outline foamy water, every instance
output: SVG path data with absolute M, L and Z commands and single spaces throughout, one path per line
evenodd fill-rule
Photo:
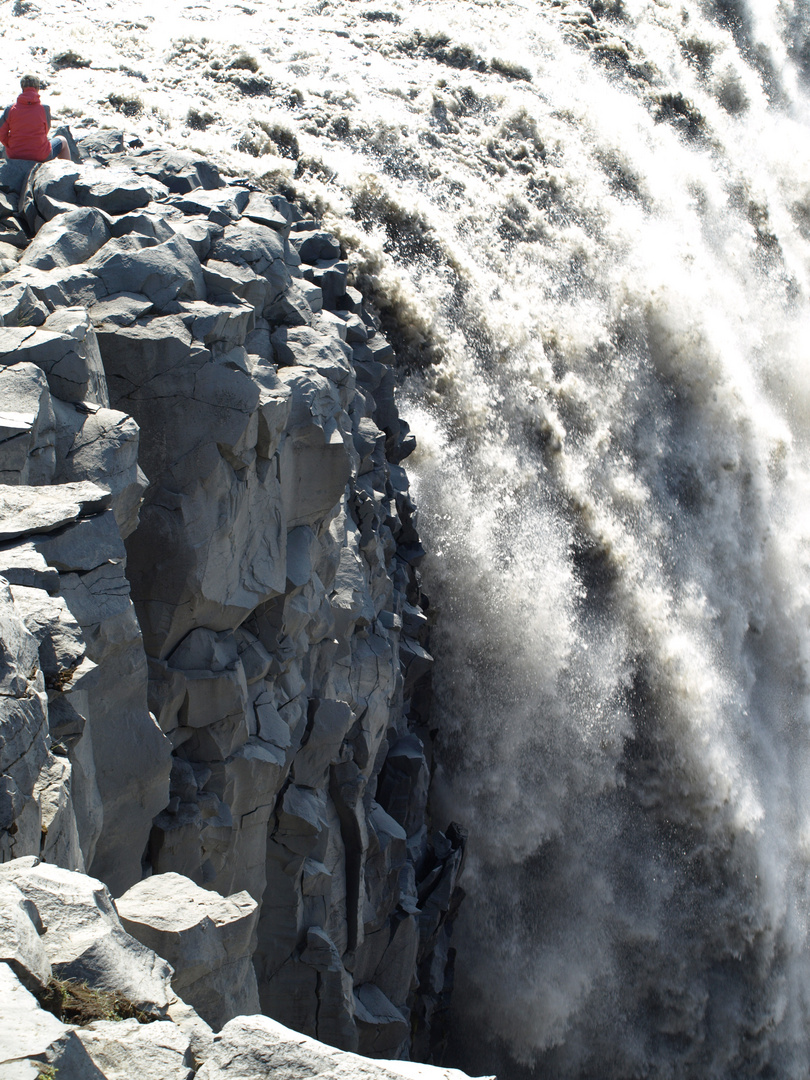
M 47 75 L 53 113 L 80 134 L 99 122 L 202 151 L 228 171 L 285 185 L 309 202 L 343 239 L 362 287 L 377 299 L 409 371 L 401 396 L 420 448 L 410 461 L 429 556 L 423 570 L 436 618 L 438 757 L 436 816 L 461 820 L 471 831 L 465 900 L 458 926 L 453 1064 L 506 1077 L 654 1078 L 806 1077 L 810 1068 L 810 958 L 807 939 L 810 856 L 809 626 L 810 204 L 810 19 L 801 4 L 594 0 L 593 7 L 484 0 L 159 4 L 3 2 L 6 98 L 23 68 Z

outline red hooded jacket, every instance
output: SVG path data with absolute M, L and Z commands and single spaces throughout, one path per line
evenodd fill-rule
M 28 87 L 19 96 L 16 103 L 4 111 L 0 128 L 0 141 L 6 147 L 8 158 L 31 160 L 40 162 L 51 158 L 52 148 L 47 134 L 50 126 L 50 110 L 41 104 L 37 88 Z

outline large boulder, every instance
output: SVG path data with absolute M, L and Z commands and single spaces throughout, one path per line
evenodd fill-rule
M 33 363 L 45 372 L 51 392 L 61 400 L 77 402 L 90 401 L 102 406 L 109 406 L 103 370 L 94 332 L 84 309 L 63 307 L 48 317 L 40 328 L 26 327 L 0 329 L 0 364 Z
M 176 234 L 164 242 L 143 247 L 126 243 L 127 238 L 112 238 L 87 262 L 86 266 L 102 280 L 108 293 L 130 292 L 145 294 L 160 311 L 172 301 L 185 299 L 205 300 L 206 290 L 198 257 L 189 243 L 183 236 Z
M 35 858 L 23 858 L 0 865 L 0 884 L 15 886 L 23 896 L 34 904 L 44 929 L 42 942 L 54 972 L 63 978 L 86 983 L 94 989 L 125 995 L 139 1010 L 158 1017 L 165 1016 L 174 996 L 170 983 L 172 968 L 160 957 L 132 937 L 124 930 L 109 892 L 99 880 L 44 863 Z
M 56 216 L 42 227 L 26 249 L 19 264 L 46 270 L 82 263 L 91 257 L 111 238 L 110 217 L 98 210 L 88 207 L 74 209 Z
M 0 999 L 2 1003 L 3 1022 L 0 1026 L 0 1075 L 5 1080 L 36 1080 L 40 1077 L 55 1076 L 69 1080 L 105 1080 L 104 1076 L 95 1066 L 73 1030 L 39 1007 L 37 1000 L 22 984 L 7 965 L 0 962 Z
M 342 1052 L 306 1036 L 295 1033 L 268 1017 L 252 1016 L 233 1019 L 215 1039 L 211 1056 L 197 1074 L 196 1080 L 261 1080 L 282 1077 L 286 1080 L 308 1080 L 316 1076 L 321 1080 L 400 1080 L 405 1077 L 415 1080 L 467 1080 L 467 1076 L 459 1071 L 415 1063 L 388 1060 L 372 1061 L 351 1053 Z M 480 1080 L 496 1080 L 491 1076 Z
M 0 398 L 2 405 L 0 416 L 0 483 L 14 485 L 18 484 L 36 486 L 53 481 L 56 466 L 54 414 L 45 374 L 39 367 L 29 362 L 0 368 Z
M 76 1035 L 94 1066 L 103 1074 L 104 1080 L 131 1080 L 138 1076 L 144 1080 L 188 1080 L 193 1062 L 189 1036 L 169 1020 L 143 1024 L 134 1019 L 113 1021 L 97 1021 L 76 1030 Z
M 172 149 L 148 149 L 120 158 L 120 163 L 139 175 L 150 176 L 166 186 L 170 192 L 180 194 L 202 188 L 210 190 L 223 187 L 225 183 L 215 166 L 197 155 Z
M 117 900 L 116 905 L 124 927 L 138 940 L 169 961 L 174 969 L 172 985 L 177 994 L 186 1001 L 216 1030 L 237 1015 L 259 1012 L 259 1002 L 252 957 L 256 942 L 257 904 L 245 891 L 226 898 L 203 888 L 175 872 L 150 877 L 138 883 Z

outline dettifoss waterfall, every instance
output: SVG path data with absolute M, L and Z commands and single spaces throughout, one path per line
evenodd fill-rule
M 371 101 L 346 68 L 344 90 L 357 98 L 344 145 L 357 176 L 339 162 L 354 214 L 395 262 L 376 265 L 368 248 L 368 278 L 386 298 L 415 365 L 404 396 L 420 449 L 411 461 L 426 547 L 425 581 L 435 611 L 436 721 L 442 732 L 436 787 L 441 808 L 471 829 L 465 903 L 459 922 L 455 1025 L 449 1063 L 510 1078 L 795 1078 L 810 1072 L 810 575 L 810 95 L 810 10 L 801 2 L 614 2 L 577 6 L 500 2 L 399 4 L 398 44 L 371 56 Z
M 151 47 L 167 114 L 207 107 L 212 113 L 174 141 L 209 152 L 225 168 L 261 173 L 270 138 L 295 192 L 309 200 L 349 250 L 356 279 L 380 308 L 404 370 L 401 403 L 419 446 L 407 464 L 419 504 L 435 658 L 436 807 L 470 830 L 465 899 L 458 922 L 454 1024 L 446 1064 L 515 1080 L 728 1080 L 755 1077 L 791 1080 L 810 1076 L 810 62 L 808 0 L 415 0 L 181 4 L 93 43 L 103 3 L 54 5 L 69 21 L 72 45 L 115 50 L 143 73 Z M 247 46 L 273 68 L 273 99 L 217 91 L 199 75 L 202 60 Z

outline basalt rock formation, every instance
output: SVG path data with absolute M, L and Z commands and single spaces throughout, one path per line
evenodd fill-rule
M 53 161 L 29 171 L 9 162 L 0 168 L 0 767 L 0 862 L 36 858 L 61 870 L 90 873 L 110 890 L 127 931 L 175 967 L 175 986 L 215 1028 L 241 1013 L 258 1011 L 333 1046 L 374 1056 L 428 1058 L 441 1038 L 452 973 L 450 935 L 464 848 L 460 828 L 434 829 L 428 811 L 430 654 L 417 566 L 422 553 L 403 461 L 414 445 L 395 405 L 393 351 L 355 288 L 336 241 L 283 197 L 224 180 L 210 164 L 186 154 L 128 146 L 119 132 L 79 143 L 80 163 Z M 216 940 L 182 913 L 210 893 Z

